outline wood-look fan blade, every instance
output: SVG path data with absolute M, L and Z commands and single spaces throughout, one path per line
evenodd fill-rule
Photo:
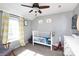
M 39 9 L 44 9 L 49 8 L 49 6 L 39 6 Z
M 25 5 L 21 4 L 21 6 L 33 8 L 32 6 Z
M 40 10 L 37 12 L 42 13 Z

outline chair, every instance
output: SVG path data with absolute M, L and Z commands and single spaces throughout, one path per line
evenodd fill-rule
M 12 54 L 15 56 L 14 52 L 15 51 L 10 48 L 6 48 L 3 46 L 8 44 L 2 44 L 0 42 L 0 56 L 8 56 Z M 10 45 L 8 45 L 8 46 L 9 46 Z

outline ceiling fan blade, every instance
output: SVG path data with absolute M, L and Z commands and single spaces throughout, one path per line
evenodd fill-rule
M 39 6 L 39 9 L 45 9 L 51 7 L 49 6 Z
M 42 12 L 39 10 L 38 12 L 41 14 Z
M 30 13 L 34 10 L 30 10 L 29 13 Z
M 25 5 L 21 4 L 21 6 L 33 8 L 32 6 Z

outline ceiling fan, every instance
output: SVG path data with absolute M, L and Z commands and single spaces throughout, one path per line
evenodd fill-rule
M 32 6 L 21 4 L 21 6 L 32 8 L 33 8 L 33 9 L 29 11 L 30 14 L 33 10 L 34 9 L 39 9 L 34 12 L 36 13 L 39 12 L 41 15 L 42 11 L 40 9 L 45 9 L 51 7 L 49 6 L 39 6 L 39 3 L 33 3 L 33 5 Z

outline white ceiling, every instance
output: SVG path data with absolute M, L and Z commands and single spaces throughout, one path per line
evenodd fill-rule
M 29 14 L 29 10 L 30 12 L 31 8 L 21 6 L 21 4 L 24 4 L 32 6 L 32 3 L 0 3 L 0 10 L 3 10 L 9 13 L 10 13 L 20 16 L 25 16 L 23 17 L 27 18 L 31 20 L 35 18 L 37 16 L 34 16 L 34 13 Z M 70 11 L 74 9 L 77 5 L 77 3 L 39 3 L 40 6 L 45 5 L 49 5 L 51 7 L 47 9 L 41 9 L 42 13 L 43 14 L 38 14 L 38 16 L 48 15 L 53 14 L 64 12 Z M 58 8 L 58 4 L 59 5 L 63 6 L 60 8 Z

